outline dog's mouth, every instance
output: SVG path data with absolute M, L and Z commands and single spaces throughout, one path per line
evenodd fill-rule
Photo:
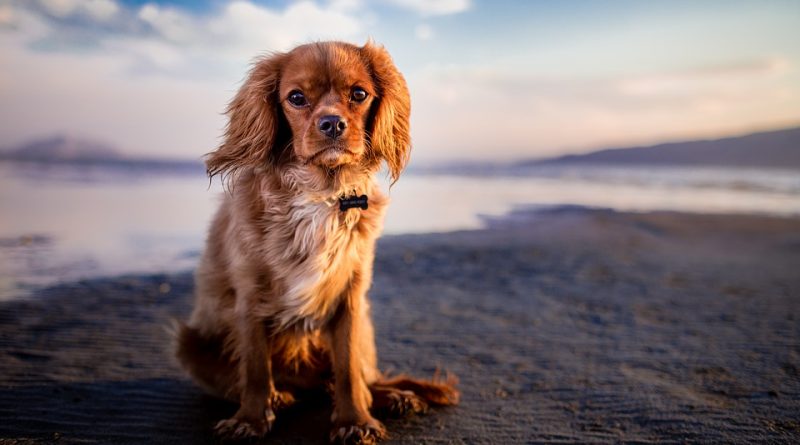
M 336 143 L 328 145 L 315 152 L 312 156 L 308 158 L 307 163 L 313 163 L 317 161 L 321 161 L 328 163 L 336 160 L 345 155 L 355 156 L 355 153 L 343 144 Z

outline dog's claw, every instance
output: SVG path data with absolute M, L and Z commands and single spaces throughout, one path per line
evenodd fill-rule
M 390 394 L 391 403 L 387 410 L 389 415 L 400 417 L 418 413 L 423 413 L 427 411 L 428 407 L 427 403 L 411 391 L 401 391 Z
M 275 390 L 277 391 L 273 391 L 270 397 L 270 404 L 275 411 L 280 411 L 290 407 L 295 403 L 295 399 L 293 395 L 289 392 L 285 391 L 279 391 Z
M 225 440 L 240 440 L 264 437 L 270 430 L 275 419 L 274 411 L 267 409 L 263 419 L 249 419 L 236 416 L 231 418 L 222 420 L 217 423 L 214 429 L 216 435 Z
M 420 413 L 427 412 L 428 408 L 427 402 L 412 391 L 392 389 L 380 391 L 379 400 L 374 399 L 373 404 L 374 413 L 380 417 L 387 418 L 400 418 Z
M 377 443 L 377 441 L 386 437 L 386 433 L 384 428 L 377 420 L 366 424 L 345 426 L 334 428 L 330 435 L 330 440 L 332 444 L 341 445 L 372 445 Z

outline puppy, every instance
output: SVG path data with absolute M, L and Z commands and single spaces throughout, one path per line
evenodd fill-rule
M 223 438 L 236 439 L 264 436 L 271 428 L 277 410 L 292 403 L 296 390 L 332 388 L 334 404 L 330 440 L 336 443 L 372 443 L 385 436 L 385 428 L 372 414 L 401 415 L 425 410 L 428 405 L 453 405 L 459 400 L 453 379 L 416 380 L 406 377 L 387 378 L 379 372 L 367 293 L 371 280 L 375 245 L 388 201 L 374 179 L 384 161 L 394 182 L 406 165 L 410 151 L 409 121 L 410 99 L 406 84 L 386 50 L 369 42 L 361 47 L 339 42 L 320 42 L 300 46 L 287 53 L 274 54 L 257 62 L 227 110 L 229 121 L 222 145 L 206 157 L 209 176 L 222 175 L 227 191 L 210 228 L 206 248 L 197 269 L 195 304 L 190 320 L 177 333 L 177 357 L 196 382 L 211 393 L 240 403 L 236 415 L 217 424 L 214 431 Z

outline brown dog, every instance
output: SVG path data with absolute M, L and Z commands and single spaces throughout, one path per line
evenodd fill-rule
M 409 126 L 410 100 L 405 81 L 384 49 L 368 42 L 363 48 L 340 42 L 319 42 L 298 47 L 287 53 L 274 54 L 257 62 L 227 111 L 230 119 L 223 144 L 206 158 L 209 175 L 223 175 L 228 191 L 211 226 L 205 251 L 196 274 L 196 302 L 190 321 L 179 327 L 177 357 L 198 383 L 212 393 L 241 403 L 234 417 L 217 423 L 216 432 L 226 438 L 258 437 L 268 433 L 275 416 L 273 411 L 294 401 L 293 390 L 333 386 L 334 401 L 332 441 L 344 443 L 371 443 L 385 435 L 384 426 L 370 413 L 385 412 L 398 415 L 425 410 L 428 404 L 449 405 L 457 403 L 458 395 L 452 381 L 422 381 L 404 377 L 389 379 L 379 373 L 367 293 L 371 281 L 375 242 L 380 233 L 387 202 L 374 178 L 384 160 L 393 180 L 397 180 L 408 159 L 410 148 Z

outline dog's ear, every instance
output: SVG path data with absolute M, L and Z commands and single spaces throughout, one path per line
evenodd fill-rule
M 212 177 L 218 174 L 229 180 L 234 177 L 236 172 L 245 167 L 264 165 L 277 155 L 280 127 L 283 122 L 278 94 L 280 72 L 287 56 L 283 53 L 277 53 L 266 57 L 256 62 L 242 86 L 226 111 L 229 121 L 227 125 L 223 142 L 219 148 L 206 156 L 206 166 L 208 175 Z
M 375 155 L 385 160 L 388 166 L 392 181 L 396 181 L 408 162 L 411 148 L 410 127 L 410 96 L 405 80 L 394 64 L 388 52 L 381 46 L 368 42 L 361 49 L 369 64 L 376 87 L 376 96 L 368 125 L 368 129 L 370 145 Z

